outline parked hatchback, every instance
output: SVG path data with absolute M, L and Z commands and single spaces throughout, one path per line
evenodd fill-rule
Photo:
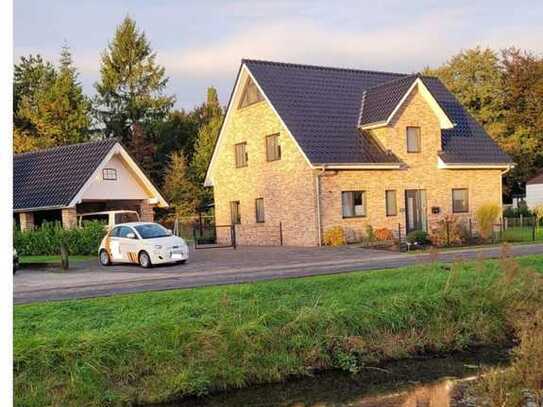
M 177 236 L 173 235 L 171 231 L 156 223 L 136 222 L 115 225 L 102 241 L 99 250 L 99 259 L 101 264 L 106 266 L 112 263 L 136 263 L 145 268 L 148 268 L 154 265 L 168 263 L 185 263 L 189 256 L 189 250 L 185 240 Z

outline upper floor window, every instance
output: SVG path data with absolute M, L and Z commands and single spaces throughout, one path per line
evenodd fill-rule
M 407 145 L 407 153 L 419 153 L 421 150 L 421 134 L 420 127 L 407 127 L 406 131 Z
M 113 168 L 104 168 L 103 171 L 103 180 L 117 180 L 117 170 Z
M 275 135 L 270 135 L 266 137 L 266 153 L 267 161 L 273 161 L 281 159 L 281 147 L 279 144 L 279 134 L 273 134 Z
M 344 218 L 358 217 L 362 217 L 366 216 L 366 202 L 365 191 L 346 191 L 342 193 L 342 214 Z
M 255 83 L 249 78 L 246 83 L 240 101 L 238 108 L 242 108 L 256 103 L 264 100 L 263 96 L 258 89 Z
M 256 212 L 256 222 L 259 223 L 263 223 L 265 222 L 264 203 L 264 199 L 262 198 L 258 198 L 255 200 Z
M 236 167 L 244 167 L 248 165 L 248 154 L 246 150 L 247 144 L 246 142 L 242 142 L 244 143 L 239 143 L 235 145 L 235 161 Z
M 464 213 L 469 211 L 468 193 L 468 189 L 464 188 L 459 189 L 452 189 L 452 195 L 453 213 Z
M 386 204 L 386 216 L 396 216 L 397 214 L 397 210 L 396 191 L 394 190 L 388 190 L 385 192 Z
M 231 203 L 230 201 L 231 219 L 231 223 L 234 224 L 240 224 L 241 222 L 240 206 L 240 202 L 238 201 L 232 201 Z

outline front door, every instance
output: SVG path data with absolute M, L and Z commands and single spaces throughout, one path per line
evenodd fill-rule
M 424 190 L 405 190 L 406 226 L 407 233 L 416 230 L 426 230 L 426 195 Z

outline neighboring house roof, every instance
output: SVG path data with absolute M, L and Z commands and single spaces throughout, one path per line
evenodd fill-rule
M 528 180 L 526 184 L 528 185 L 539 184 L 543 184 L 543 169 L 542 169 L 533 177 Z
M 13 164 L 13 207 L 14 211 L 60 208 L 70 206 L 74 204 L 73 200 L 81 191 L 95 172 L 104 164 L 107 157 L 111 155 L 113 149 L 124 154 L 149 187 L 166 206 L 168 205 L 161 196 L 124 149 L 114 138 L 101 141 L 69 145 L 38 151 L 14 155 Z
M 359 130 L 359 124 L 380 121 L 395 108 L 416 79 L 420 78 L 439 106 L 454 125 L 451 129 L 442 129 L 442 150 L 440 157 L 445 163 L 462 164 L 493 164 L 508 165 L 512 161 L 496 144 L 465 110 L 456 99 L 437 78 L 415 75 L 282 63 L 244 59 L 241 64 L 245 64 L 258 84 L 312 164 L 383 163 L 392 163 L 400 161 L 392 153 L 385 151 L 370 137 L 364 137 Z

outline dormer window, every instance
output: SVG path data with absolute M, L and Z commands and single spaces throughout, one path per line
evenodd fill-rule
M 238 108 L 243 108 L 259 102 L 264 100 L 263 96 L 258 89 L 255 83 L 249 78 L 246 83 L 244 90 L 242 94 Z
M 112 181 L 116 181 L 117 179 L 117 170 L 113 168 L 104 168 L 103 171 L 103 180 Z

